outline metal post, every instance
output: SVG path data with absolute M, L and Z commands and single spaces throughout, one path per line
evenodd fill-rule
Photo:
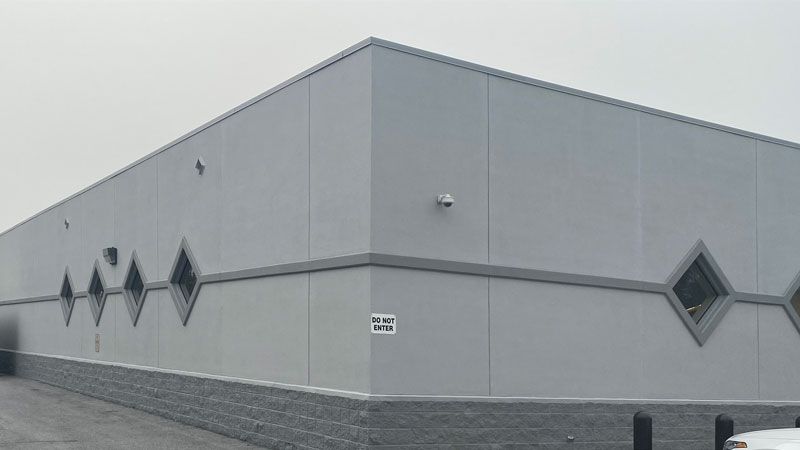
M 734 422 L 732 418 L 725 414 L 719 414 L 715 420 L 715 450 L 723 450 L 724 442 L 734 434 Z
M 633 425 L 634 429 L 633 434 L 633 446 L 634 450 L 653 450 L 652 441 L 652 418 L 648 413 L 641 411 L 635 414 L 633 420 Z

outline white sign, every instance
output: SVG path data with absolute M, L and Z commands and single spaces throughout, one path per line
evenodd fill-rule
M 393 335 L 396 334 L 397 327 L 396 320 L 396 316 L 392 314 L 379 314 L 373 313 L 371 316 L 371 332 L 374 334 L 389 334 Z

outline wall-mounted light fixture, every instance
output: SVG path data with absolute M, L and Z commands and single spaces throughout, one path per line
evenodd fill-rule
M 102 252 L 104 257 L 105 261 L 111 265 L 116 265 L 117 263 L 117 248 L 113 247 L 107 247 L 109 248 L 104 248 Z
M 455 201 L 454 197 L 450 194 L 447 193 L 443 194 L 439 194 L 436 199 L 437 204 L 448 208 L 453 206 L 455 202 Z
M 195 168 L 198 172 L 199 175 L 202 175 L 204 171 L 207 164 L 206 163 L 202 157 L 198 157 L 196 161 Z

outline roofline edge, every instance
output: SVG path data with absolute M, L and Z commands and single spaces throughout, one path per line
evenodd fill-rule
M 186 140 L 208 128 L 285 88 L 354 53 L 372 44 L 375 38 L 369 37 L 339 52 L 260 94 L 217 116 L 197 127 L 118 170 L 87 186 L 8 228 L 0 233 L 0 237 L 44 214 L 131 169 L 149 160 L 172 147 Z
M 373 37 L 368 40 L 374 45 L 415 55 L 421 57 L 484 73 L 502 78 L 572 95 L 609 104 L 663 117 L 734 134 L 762 141 L 800 149 L 800 143 L 773 137 L 695 118 L 605 96 L 513 73 L 466 61 Z
M 498 77 L 531 85 L 608 104 L 741 136 L 764 142 L 776 144 L 800 150 L 800 143 L 790 141 L 694 118 L 609 97 L 501 70 L 382 39 L 374 37 L 367 38 L 343 50 L 269 89 L 261 94 L 221 114 L 118 170 L 19 222 L 0 233 L 0 237 L 100 185 L 147 161 L 172 147 L 281 90 L 358 51 L 371 45 L 382 47 L 402 52 Z

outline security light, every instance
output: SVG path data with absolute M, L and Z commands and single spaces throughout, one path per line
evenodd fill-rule
M 109 248 L 104 248 L 102 252 L 104 257 L 105 261 L 111 265 L 116 265 L 117 261 L 117 249 L 114 247 L 107 247 Z
M 198 171 L 199 175 L 202 175 L 204 171 L 207 164 L 206 163 L 202 157 L 198 157 L 197 161 L 196 159 L 195 169 Z
M 455 202 L 455 201 L 454 197 L 450 194 L 446 193 L 447 194 L 441 194 L 437 196 L 437 204 L 448 208 L 453 206 Z

